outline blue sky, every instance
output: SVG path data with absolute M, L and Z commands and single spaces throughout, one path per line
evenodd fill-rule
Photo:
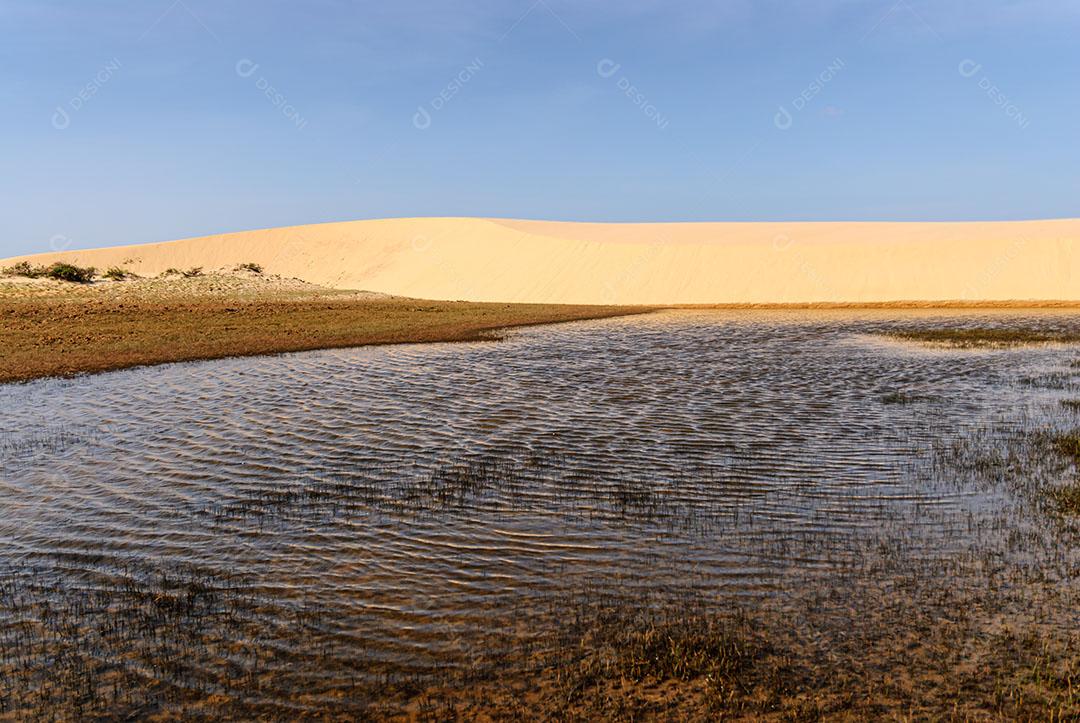
M 712 2 L 645 0 L 399 0 L 395 3 L 267 0 L 1 0 L 0 9 L 1 100 L 0 255 L 160 240 L 250 228 L 391 216 L 466 215 L 604 221 L 753 220 L 985 220 L 1080 216 L 1080 4 L 1073 0 L 723 0 Z

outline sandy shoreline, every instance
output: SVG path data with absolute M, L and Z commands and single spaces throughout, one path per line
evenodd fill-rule
M 156 364 L 372 345 L 486 340 L 502 329 L 643 313 L 649 308 L 425 301 L 361 292 L 338 291 L 277 279 L 249 279 L 211 275 L 190 279 L 151 279 L 83 285 L 60 282 L 12 283 L 0 279 L 0 383 L 92 373 Z
M 359 289 L 414 298 L 531 303 L 661 305 L 707 304 L 742 305 L 836 303 L 840 304 L 993 302 L 1032 305 L 1080 298 L 1080 220 L 950 223 L 697 223 L 599 224 L 472 218 L 417 218 L 358 221 L 266 229 L 141 245 L 50 253 L 0 261 L 2 267 L 25 259 L 37 264 L 62 260 L 103 269 L 116 266 L 150 277 L 172 268 L 225 268 L 244 263 L 260 263 L 268 272 L 336 289 Z
M 665 310 L 804 311 L 901 310 L 1036 310 L 1080 308 L 1080 302 L 1057 301 L 975 302 L 926 302 L 656 305 L 649 306 L 479 303 L 423 300 L 371 292 L 329 289 L 294 279 L 223 271 L 193 277 L 136 278 L 81 284 L 43 279 L 0 276 L 0 384 L 157 364 L 385 344 L 486 340 L 502 329 L 601 318 Z

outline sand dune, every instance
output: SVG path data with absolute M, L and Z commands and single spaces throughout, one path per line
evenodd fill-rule
M 140 245 L 54 253 L 5 260 L 0 267 L 25 259 L 39 264 L 61 259 L 102 268 L 122 265 L 142 275 L 157 274 L 171 267 L 217 269 L 247 262 L 260 263 L 268 272 L 337 288 L 351 288 L 430 299 L 519 302 L 625 304 L 764 303 L 928 301 L 1080 300 L 1080 220 L 966 223 L 704 223 L 598 224 L 463 218 L 418 218 L 360 221 L 268 229 Z

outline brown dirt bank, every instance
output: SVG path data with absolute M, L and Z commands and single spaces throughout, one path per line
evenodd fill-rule
M 60 282 L 0 283 L 0 383 L 112 370 L 152 364 L 377 344 L 476 340 L 491 338 L 491 331 L 503 328 L 644 313 L 648 308 L 636 307 L 424 301 L 357 292 L 332 291 L 292 281 L 203 277 L 196 279 L 144 280 L 77 286 Z

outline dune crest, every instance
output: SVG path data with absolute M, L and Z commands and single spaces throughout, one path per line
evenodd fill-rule
M 60 260 L 103 268 L 121 265 L 143 276 L 196 266 L 211 270 L 253 261 L 267 272 L 331 287 L 357 289 L 421 298 L 480 301 L 592 304 L 674 304 L 950 301 L 1080 300 L 1080 220 L 949 223 L 894 223 L 888 222 L 607 224 L 468 218 L 411 218 L 361 221 L 275 228 L 139 245 L 23 256 L 0 262 L 0 267 L 24 260 L 42 264 Z

